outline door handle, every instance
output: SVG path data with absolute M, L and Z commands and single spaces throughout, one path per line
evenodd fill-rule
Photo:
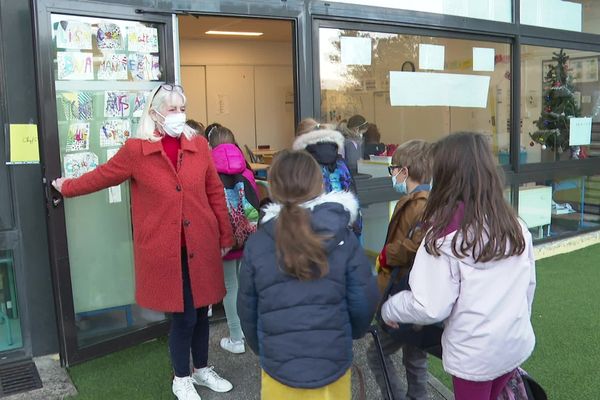
M 52 185 L 52 181 L 43 176 L 44 192 L 47 206 L 48 210 L 50 207 L 55 208 L 59 207 L 62 202 L 62 197 L 56 195 L 52 192 L 55 191 L 58 193 L 53 187 Z

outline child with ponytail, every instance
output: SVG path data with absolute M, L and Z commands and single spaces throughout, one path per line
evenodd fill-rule
M 358 203 L 353 194 L 345 192 L 323 193 L 321 168 L 307 151 L 284 151 L 276 157 L 269 171 L 270 192 L 274 203 L 267 206 L 260 228 L 246 243 L 240 276 L 238 300 L 238 311 L 247 344 L 259 356 L 262 370 L 262 399 L 317 400 L 351 398 L 350 368 L 352 364 L 352 340 L 364 335 L 371 322 L 378 300 L 378 291 L 370 264 L 350 227 L 358 214 Z

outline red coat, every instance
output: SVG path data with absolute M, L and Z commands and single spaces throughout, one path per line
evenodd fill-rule
M 121 149 L 106 163 L 76 179 L 68 179 L 63 183 L 62 192 L 65 197 L 83 195 L 117 185 L 130 178 L 136 285 L 136 301 L 140 306 L 166 312 L 182 312 L 184 308 L 183 301 L 181 247 L 181 228 L 185 229 L 185 235 L 192 292 L 196 308 L 220 302 L 225 294 L 220 248 L 233 246 L 232 233 L 222 184 L 214 166 L 206 140 L 199 135 L 191 141 L 182 136 L 178 159 L 178 173 L 164 152 L 162 143 L 130 138 Z

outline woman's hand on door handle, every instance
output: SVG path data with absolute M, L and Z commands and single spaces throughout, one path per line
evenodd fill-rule
M 52 181 L 52 185 L 58 192 L 62 193 L 62 186 L 64 182 L 67 178 L 63 178 L 61 177 Z

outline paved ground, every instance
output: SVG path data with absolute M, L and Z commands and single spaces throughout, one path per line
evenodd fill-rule
M 232 381 L 234 388 L 230 393 L 222 394 L 214 393 L 204 387 L 198 389 L 203 400 L 258 400 L 260 396 L 260 371 L 257 357 L 248 349 L 244 355 L 234 355 L 222 350 L 219 345 L 219 341 L 222 336 L 227 334 L 227 327 L 224 321 L 211 326 L 211 349 L 209 359 L 210 364 L 214 365 L 216 370 Z M 368 367 L 366 359 L 366 349 L 372 339 L 370 335 L 355 342 L 354 350 L 355 354 L 355 364 L 362 372 L 365 382 L 365 395 L 364 399 L 369 400 L 381 399 L 381 394 Z M 454 398 L 446 389 L 443 395 L 431 385 L 437 383 L 430 381 L 429 400 L 444 400 Z M 353 399 L 361 399 L 359 391 L 359 385 L 357 374 L 353 373 Z M 395 360 L 401 365 L 401 354 L 395 355 Z M 444 387 L 439 390 L 444 391 Z
M 260 371 L 257 357 L 248 349 L 246 353 L 241 355 L 234 355 L 221 349 L 219 345 L 220 338 L 228 333 L 226 322 L 218 322 L 211 325 L 210 354 L 209 363 L 214 366 L 218 372 L 232 381 L 234 388 L 231 392 L 223 394 L 212 392 L 204 387 L 198 389 L 203 400 L 258 400 L 260 396 Z M 3 398 L 7 400 L 55 400 L 63 399 L 68 395 L 74 394 L 75 390 L 65 370 L 60 367 L 57 357 L 49 356 L 35 360 L 44 384 L 43 389 Z M 361 371 L 364 378 L 364 396 L 363 398 L 357 373 L 353 369 L 353 399 L 375 400 L 381 398 L 381 394 L 367 365 L 365 352 L 372 339 L 370 335 L 355 342 L 354 350 L 355 354 L 355 366 Z M 430 377 L 429 400 L 442 400 L 453 399 L 452 394 L 432 377 Z M 395 361 L 401 365 L 401 354 L 394 356 Z

